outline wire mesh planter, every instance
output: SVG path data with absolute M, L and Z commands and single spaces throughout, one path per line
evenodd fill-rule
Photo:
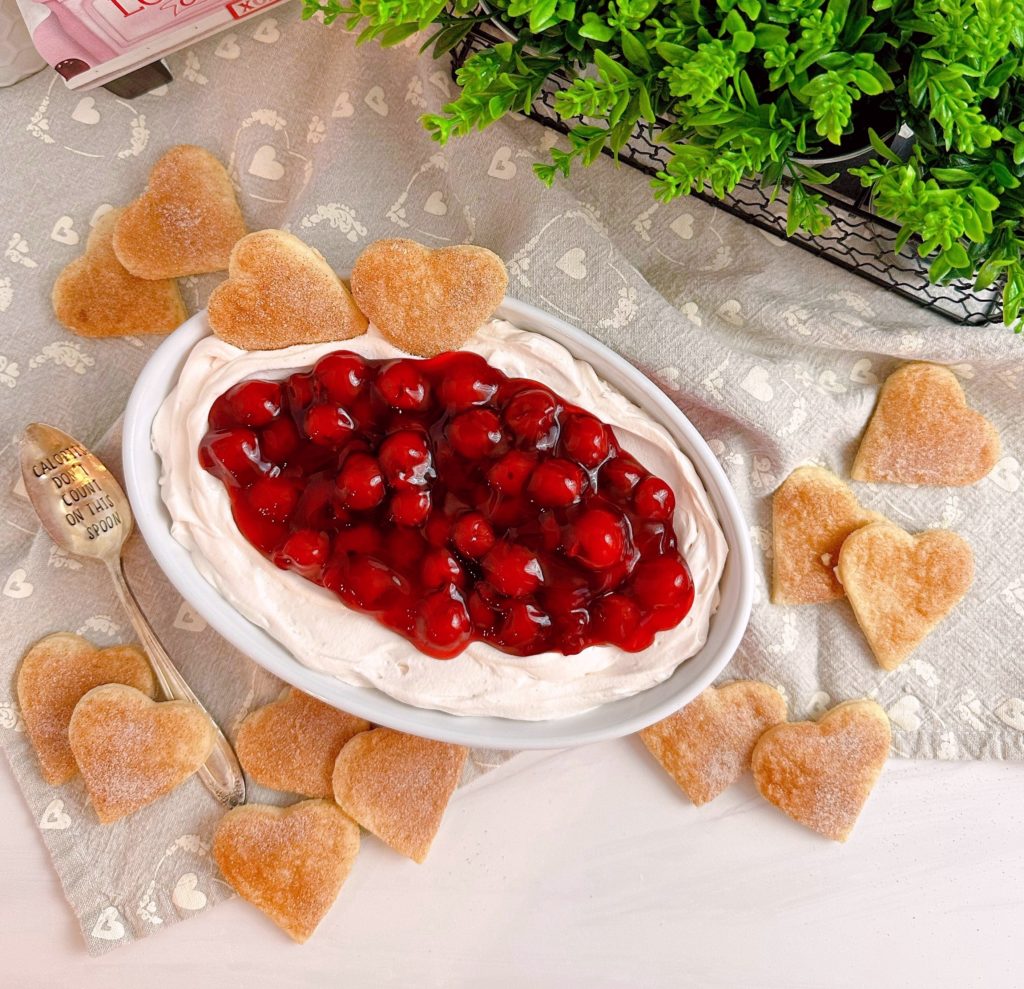
M 928 282 L 927 264 L 910 248 L 898 253 L 893 250 L 899 227 L 872 212 L 867 194 L 852 177 L 843 176 L 831 186 L 817 188 L 825 200 L 833 221 L 829 229 L 816 237 L 799 231 L 786 239 L 805 250 L 961 325 L 984 325 L 1002 320 L 1001 285 L 997 284 L 985 290 L 975 290 L 971 281 L 961 279 L 942 286 Z M 775 200 L 753 180 L 746 180 L 722 200 L 701 192 L 696 197 L 761 229 L 786 238 L 787 189 L 783 186 Z M 665 147 L 657 142 L 657 135 L 667 123 L 653 125 L 640 121 L 627 145 L 618 153 L 618 159 L 652 176 L 663 169 L 671 156 Z M 486 23 L 477 24 L 461 45 L 453 51 L 452 73 L 456 72 L 470 55 L 507 39 L 496 26 Z M 554 110 L 554 97 L 560 88 L 556 80 L 549 80 L 540 92 L 528 116 L 560 132 L 567 133 L 575 122 L 561 120 Z

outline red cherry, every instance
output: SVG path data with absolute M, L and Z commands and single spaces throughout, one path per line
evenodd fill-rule
M 458 591 L 453 588 L 447 588 L 427 595 L 420 603 L 417 614 L 415 628 L 417 636 L 426 646 L 428 651 L 440 658 L 446 658 L 454 655 L 461 650 L 471 637 L 471 621 L 466 605 Z
M 305 577 L 315 579 L 320 573 L 327 560 L 330 544 L 327 534 L 313 529 L 299 529 L 292 533 L 275 556 L 274 561 L 280 568 L 295 570 Z
M 343 520 L 339 518 L 338 509 L 335 505 L 335 487 L 332 478 L 319 477 L 309 481 L 302 492 L 296 509 L 293 516 L 293 522 L 306 527 L 321 529 L 336 525 Z
M 424 527 L 424 536 L 429 544 L 436 547 L 443 547 L 447 545 L 451 534 L 451 520 L 441 512 L 436 512 L 430 516 Z
M 481 585 L 479 585 L 471 592 L 467 600 L 467 607 L 473 624 L 478 632 L 485 633 L 492 631 L 498 619 L 498 612 L 481 592 Z
M 295 510 L 298 504 L 302 488 L 300 484 L 294 479 L 277 476 L 260 478 L 248 489 L 247 496 L 250 506 L 264 516 L 276 522 L 286 522 Z
M 581 468 L 571 461 L 560 458 L 552 458 L 539 464 L 530 478 L 527 491 L 538 504 L 548 507 L 564 507 L 578 501 L 584 484 L 584 476 Z
M 558 405 L 552 394 L 546 390 L 539 387 L 527 387 L 516 393 L 505 406 L 503 415 L 506 423 L 517 438 L 538 449 L 548 449 L 554 445 L 558 434 L 557 417 Z
M 502 457 L 486 472 L 489 485 L 504 496 L 518 496 L 523 492 L 530 477 L 539 462 L 535 455 L 522 451 L 512 450 Z
M 624 557 L 626 542 L 623 519 L 611 511 L 601 508 L 591 508 L 582 512 L 573 524 L 567 553 L 572 558 L 577 559 L 586 566 L 595 570 L 605 570 L 619 563 Z
M 451 410 L 462 410 L 473 406 L 486 404 L 496 393 L 500 380 L 499 374 L 479 355 L 467 352 L 459 352 L 445 356 L 443 373 L 438 390 L 440 401 Z
M 537 556 L 526 547 L 507 543 L 498 543 L 483 557 L 483 568 L 490 581 L 501 594 L 512 597 L 522 597 L 532 593 L 543 583 L 544 574 L 541 562 Z
M 350 553 L 360 555 L 372 555 L 377 553 L 381 548 L 383 541 L 381 532 L 377 527 L 369 523 L 357 523 L 337 532 L 333 541 L 332 552 L 336 554 L 343 553 Z
M 670 525 L 661 522 L 647 521 L 632 524 L 632 537 L 634 546 L 644 557 L 651 557 L 676 552 L 676 541 Z
M 257 436 L 250 430 L 241 428 L 207 433 L 201 442 L 199 454 L 201 466 L 225 481 L 244 485 L 250 484 L 268 471 L 269 465 L 262 461 Z
M 476 512 L 467 512 L 457 518 L 452 528 L 452 542 L 457 551 L 466 557 L 475 559 L 481 557 L 495 545 L 495 535 L 492 527 L 482 513 Z
M 444 549 L 434 549 L 425 556 L 421 565 L 420 574 L 423 586 L 427 588 L 435 588 L 450 584 L 454 584 L 461 589 L 465 584 L 465 574 L 460 564 L 450 552 Z
M 368 510 L 381 503 L 385 495 L 385 485 L 380 466 L 375 458 L 365 453 L 355 452 L 346 458 L 337 477 L 336 482 L 342 502 L 348 508 L 355 510 Z
M 671 489 L 666 482 L 655 476 L 647 476 L 638 484 L 633 493 L 633 506 L 638 515 L 646 519 L 658 521 L 666 521 L 670 519 L 675 509 L 675 497 Z
M 519 601 L 513 601 L 506 606 L 504 619 L 496 637 L 499 643 L 507 647 L 522 649 L 533 642 L 551 626 L 551 618 L 534 605 Z
M 415 570 L 417 562 L 421 560 L 428 547 L 418 529 L 396 525 L 386 533 L 384 541 L 384 558 L 393 561 L 402 572 L 411 575 Z
M 314 400 L 316 396 L 315 378 L 311 372 L 297 372 L 288 377 L 285 381 L 284 391 L 290 406 L 293 412 L 298 412 L 310 405 Z
M 431 509 L 431 499 L 428 492 L 416 490 L 400 490 L 393 494 L 389 503 L 390 514 L 393 521 L 399 525 L 411 527 L 417 527 L 422 525 L 428 517 Z
M 585 586 L 574 586 L 553 584 L 544 588 L 542 599 L 544 607 L 553 618 L 560 619 L 577 611 L 586 609 L 590 596 L 589 589 Z
M 385 563 L 373 557 L 351 556 L 348 561 L 347 577 L 341 591 L 342 598 L 363 609 L 370 609 L 387 606 L 388 599 L 398 594 L 409 593 L 409 583 Z
M 256 428 L 270 424 L 281 412 L 283 397 L 281 384 L 277 381 L 247 380 L 234 386 L 216 400 L 210 411 L 209 422 L 212 428 L 221 429 L 239 425 Z
M 434 475 L 430 450 L 426 436 L 420 431 L 408 429 L 399 429 L 384 439 L 378 451 L 378 458 L 389 484 L 396 489 L 415 488 L 422 488 Z
M 376 385 L 385 401 L 393 408 L 405 411 L 423 411 L 430 405 L 430 387 L 428 381 L 416 366 L 419 362 L 413 360 L 399 359 L 383 365 L 377 376 Z
M 576 413 L 565 417 L 561 429 L 561 442 L 566 454 L 587 469 L 597 468 L 607 457 L 609 452 L 608 429 L 595 417 L 582 413 Z
M 480 460 L 491 455 L 503 439 L 500 420 L 496 414 L 489 409 L 471 409 L 454 417 L 447 426 L 446 434 L 451 447 L 460 455 L 470 460 Z
M 274 521 L 261 514 L 249 504 L 245 497 L 246 492 L 235 489 L 232 499 L 232 514 L 238 528 L 250 543 L 265 554 L 271 554 L 287 538 L 288 532 L 286 525 Z
M 345 405 L 353 401 L 363 390 L 370 376 L 366 361 L 361 357 L 348 351 L 340 351 L 321 358 L 314 367 L 314 374 L 320 382 L 327 398 L 336 403 Z
M 631 458 L 619 456 L 609 460 L 601 467 L 599 477 L 599 488 L 622 498 L 628 497 L 639 483 L 646 475 L 644 469 Z
M 680 609 L 684 608 L 688 611 L 693 600 L 694 590 L 691 575 L 685 563 L 678 557 L 663 556 L 648 560 L 642 560 L 636 565 L 631 578 L 631 590 L 634 598 L 640 606 L 648 610 L 663 608 Z
M 606 642 L 625 648 L 635 634 L 641 620 L 641 610 L 635 602 L 621 594 L 611 593 L 600 598 L 594 608 L 594 630 Z
M 310 406 L 304 417 L 304 429 L 312 442 L 322 446 L 335 446 L 346 441 L 351 435 L 354 429 L 353 419 L 345 409 L 333 404 L 322 403 Z
M 279 464 L 286 462 L 298 449 L 300 442 L 300 438 L 298 430 L 291 418 L 286 415 L 278 418 L 262 429 L 259 435 L 259 442 L 261 453 L 267 460 Z

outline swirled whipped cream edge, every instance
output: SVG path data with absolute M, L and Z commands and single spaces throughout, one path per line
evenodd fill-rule
M 718 588 L 728 547 L 703 486 L 692 465 L 662 428 L 556 341 L 497 319 L 482 326 L 465 346 L 509 376 L 536 379 L 612 426 L 621 445 L 647 468 L 670 484 L 676 494 L 675 531 L 695 584 L 694 606 L 679 626 L 659 633 L 651 647 L 633 654 L 612 646 L 591 646 L 572 657 L 551 651 L 525 657 L 510 656 L 481 641 L 472 641 L 462 653 L 447 662 L 431 658 L 371 616 L 351 610 L 328 591 L 290 571 L 279 569 L 248 543 L 233 521 L 228 495 L 222 483 L 200 467 L 198 453 L 212 402 L 235 383 L 250 377 L 283 378 L 337 349 L 347 349 L 371 359 L 406 357 L 371 326 L 367 334 L 347 341 L 246 352 L 209 335 L 189 353 L 177 384 L 161 406 L 153 424 L 152 443 L 162 462 L 160 491 L 171 517 L 173 537 L 189 551 L 198 571 L 239 612 L 282 644 L 300 663 L 356 686 L 375 688 L 407 704 L 463 715 L 535 720 L 568 717 L 659 684 L 702 647 L 719 600 Z

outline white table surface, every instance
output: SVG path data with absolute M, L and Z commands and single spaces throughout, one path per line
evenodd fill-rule
M 1024 928 L 1024 765 L 890 761 L 848 845 L 838 846 L 798 827 L 762 801 L 747 779 L 700 811 L 691 806 L 633 738 L 561 753 L 524 755 L 455 797 L 427 864 L 417 867 L 368 837 L 340 898 L 311 941 L 298 947 L 240 899 L 99 958 L 89 958 L 30 816 L 4 761 L 0 782 L 5 825 L 0 831 L 2 961 L 0 985 L 22 989 L 36 986 L 113 987 L 444 986 L 672 986 L 819 989 L 826 987 L 1006 989 L 1024 985 L 1021 933 Z

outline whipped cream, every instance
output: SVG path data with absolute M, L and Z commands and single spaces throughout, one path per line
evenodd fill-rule
M 343 348 L 373 359 L 407 357 L 371 327 L 366 335 L 342 342 L 246 352 L 211 336 L 200 341 L 189 355 L 176 386 L 160 408 L 153 425 L 153 447 L 162 459 L 161 492 L 172 520 L 172 536 L 189 550 L 198 570 L 238 611 L 281 643 L 301 663 L 357 686 L 374 687 L 407 704 L 469 716 L 497 716 L 528 721 L 564 717 L 637 693 L 667 679 L 679 664 L 699 651 L 707 638 L 709 621 L 718 604 L 718 587 L 728 547 L 705 491 L 690 461 L 680 452 L 666 431 L 554 340 L 495 319 L 483 326 L 463 348 L 477 353 L 507 375 L 538 380 L 612 426 L 622 447 L 672 487 L 676 496 L 675 533 L 694 580 L 695 598 L 691 611 L 677 627 L 658 633 L 653 645 L 636 654 L 611 646 L 592 646 L 573 656 L 550 652 L 524 657 L 510 656 L 481 641 L 473 641 L 455 659 L 439 661 L 419 652 L 411 643 L 370 616 L 347 608 L 330 592 L 266 560 L 237 530 L 223 483 L 199 467 L 198 450 L 212 402 L 235 383 L 250 377 L 280 378 L 309 367 L 327 353 Z

